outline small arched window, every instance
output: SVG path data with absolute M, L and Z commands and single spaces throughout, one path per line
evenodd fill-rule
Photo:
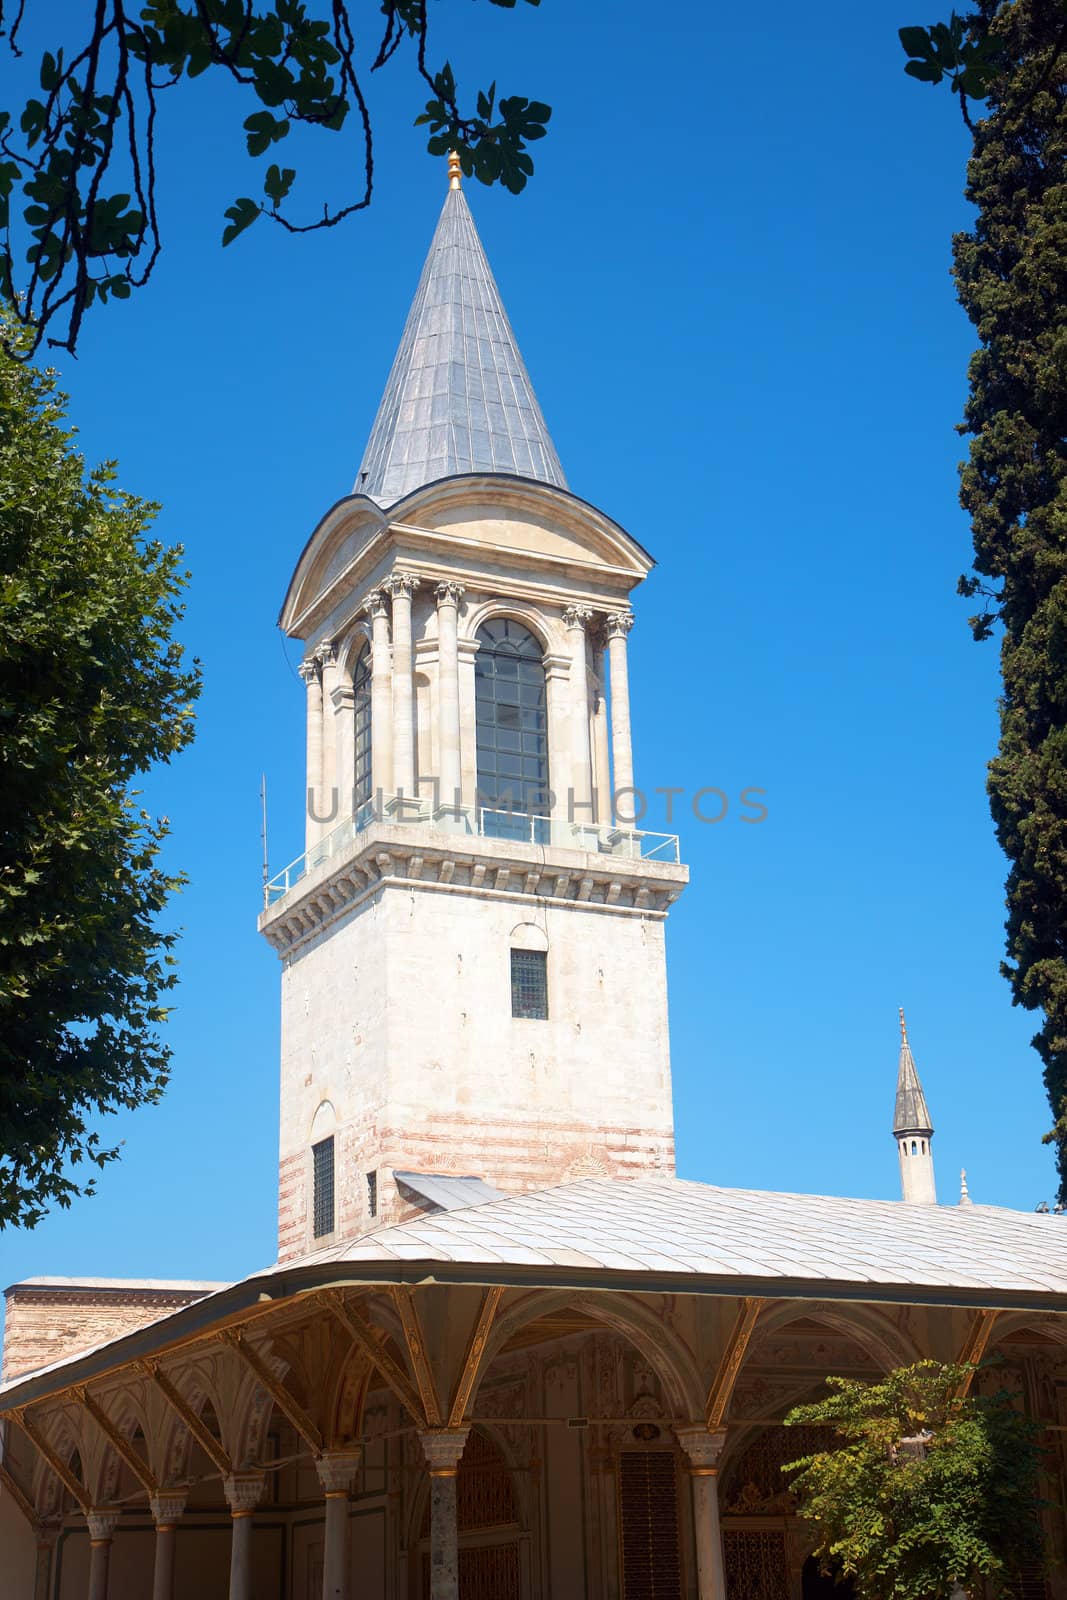
M 494 811 L 523 813 L 528 816 L 545 816 L 549 808 L 549 780 L 546 679 L 541 647 L 534 635 L 520 623 L 510 618 L 497 618 L 483 625 L 476 634 L 479 646 L 475 661 L 477 745 L 477 782 L 480 805 Z
M 917 1145 L 914 1139 L 911 1144 L 911 1154 L 916 1156 L 917 1152 Z
M 369 643 L 365 643 L 357 656 L 353 671 L 354 727 L 354 753 L 353 798 L 354 808 L 358 808 L 372 797 L 371 729 L 371 652 Z

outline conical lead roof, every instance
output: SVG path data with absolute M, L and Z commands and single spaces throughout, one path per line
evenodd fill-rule
M 895 1135 L 909 1134 L 932 1135 L 933 1129 L 925 1097 L 907 1036 L 904 1012 L 900 1010 L 901 1042 L 893 1131 Z
M 514 473 L 566 489 L 566 482 L 455 170 L 354 488 L 388 505 L 424 484 L 455 474 L 475 472 Z

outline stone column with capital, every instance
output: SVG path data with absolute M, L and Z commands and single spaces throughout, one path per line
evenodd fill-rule
M 718 1463 L 726 1438 L 726 1429 L 710 1431 L 701 1424 L 676 1427 L 675 1432 L 679 1443 L 688 1458 L 691 1483 L 692 1505 L 697 1560 L 698 1600 L 727 1600 L 718 1490 Z
M 376 806 L 394 791 L 392 760 L 392 667 L 387 594 L 379 587 L 368 595 L 363 608 L 371 623 L 371 748 L 372 794 Z
M 408 801 L 416 795 L 416 750 L 415 746 L 412 617 L 412 597 L 420 582 L 415 576 L 402 574 L 393 577 L 383 586 L 392 597 L 393 668 L 392 677 L 393 774 L 395 793 Z
M 107 1600 L 110 1556 L 113 1536 L 118 1520 L 118 1511 L 109 1509 L 95 1509 L 86 1514 L 90 1538 L 90 1562 L 88 1592 L 88 1600 Z
M 338 650 L 333 643 L 327 642 L 319 646 L 316 656 L 320 664 L 322 717 L 321 799 L 315 810 L 321 818 L 320 837 L 329 833 L 346 815 L 344 779 L 339 762 L 338 704 L 337 691 L 341 686 L 342 676 Z M 351 781 L 349 777 L 348 792 L 351 796 Z
M 307 688 L 307 744 L 306 848 L 310 848 L 321 835 L 321 827 L 315 820 L 315 814 L 322 815 L 322 755 L 323 721 L 322 691 L 320 663 L 312 656 L 301 663 L 298 671 Z
M 462 802 L 461 740 L 458 635 L 458 612 L 464 589 L 457 582 L 441 582 L 435 588 L 438 624 L 438 724 L 440 805 L 445 808 L 458 806 Z
M 591 725 L 586 628 L 593 615 L 590 607 L 571 605 L 564 610 L 563 615 L 570 651 L 571 697 L 571 788 L 574 796 L 570 806 L 573 821 L 590 825 L 595 819 L 590 735 Z
M 36 1551 L 33 1600 L 48 1600 L 52 1592 L 51 1580 L 53 1555 L 58 1535 L 58 1528 L 53 1524 L 36 1524 L 34 1531 Z
M 429 1465 L 431 1512 L 430 1557 L 430 1600 L 458 1600 L 458 1539 L 456 1483 L 459 1463 L 470 1429 L 421 1431 L 420 1439 Z
M 253 1600 L 252 1577 L 252 1540 L 254 1511 L 262 1495 L 266 1476 L 259 1472 L 243 1472 L 230 1475 L 223 1480 L 225 1496 L 230 1507 L 232 1523 L 229 1600 Z
M 633 625 L 633 614 L 628 611 L 619 611 L 606 616 L 610 675 L 610 696 L 613 787 L 611 810 L 617 821 L 627 822 L 632 820 L 636 809 L 636 796 L 632 793 L 634 785 L 627 661 L 627 636 Z
M 349 1600 L 349 1499 L 353 1480 L 361 1462 L 362 1450 L 357 1447 L 349 1450 L 328 1452 L 315 1460 L 315 1465 L 325 1496 L 325 1529 L 322 1600 Z
M 156 1528 L 153 1579 L 152 1600 L 173 1600 L 175 1547 L 177 1525 L 184 1513 L 187 1496 L 186 1489 L 164 1489 L 151 1496 L 149 1502 Z

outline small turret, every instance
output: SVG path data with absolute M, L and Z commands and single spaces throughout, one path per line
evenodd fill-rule
M 893 1130 L 898 1146 L 903 1200 L 907 1203 L 936 1204 L 936 1192 L 932 1148 L 933 1129 L 925 1097 L 908 1040 L 904 1012 L 900 1009 L 901 1042 Z

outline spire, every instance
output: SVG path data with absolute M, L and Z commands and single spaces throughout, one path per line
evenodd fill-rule
M 960 1177 L 960 1191 L 959 1206 L 964 1207 L 973 1205 L 969 1192 L 966 1173 L 966 1169 L 961 1168 Z
M 893 1131 L 896 1136 L 912 1133 L 929 1137 L 933 1132 L 929 1112 L 908 1039 L 904 1013 L 902 1007 L 899 1012 L 900 1020 L 901 1040 Z
M 514 474 L 566 488 L 566 482 L 461 187 L 459 161 L 454 152 L 449 159 L 449 188 L 354 488 L 388 505 L 426 483 L 455 474 L 487 471 Z

